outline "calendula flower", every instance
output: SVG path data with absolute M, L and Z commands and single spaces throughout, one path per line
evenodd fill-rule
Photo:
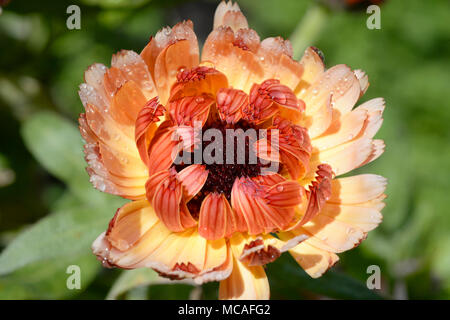
M 105 265 L 128 269 L 144 267 L 153 268 L 162 276 L 177 279 L 189 278 L 198 283 L 220 281 L 219 298 L 269 299 L 269 284 L 263 267 L 288 251 L 310 276 L 319 277 L 339 260 L 337 254 L 355 247 L 380 223 L 386 182 L 381 176 L 366 174 L 342 178 L 335 178 L 374 160 L 383 153 L 383 141 L 372 139 L 381 126 L 384 101 L 380 97 L 353 108 L 368 86 L 368 78 L 362 70 L 352 71 L 347 65 L 338 65 L 326 70 L 321 55 L 315 47 L 308 48 L 300 61 L 293 60 L 290 42 L 277 37 L 260 40 L 256 32 L 248 27 L 247 21 L 237 4 L 221 2 L 216 11 L 213 30 L 205 42 L 201 55 L 192 23 L 188 20 L 157 32 L 140 54 L 123 50 L 113 56 L 110 69 L 98 63 L 89 67 L 79 93 L 86 111 L 79 119 L 91 183 L 99 190 L 133 200 L 117 210 L 108 227 L 93 243 L 93 251 Z M 215 150 L 214 156 L 243 153 L 248 156 L 253 149 L 258 158 L 255 162 L 234 163 L 202 160 L 190 164 L 196 149 L 212 147 L 212 139 L 199 141 L 195 129 L 196 125 L 204 133 L 211 129 L 218 133 L 231 130 L 267 129 L 266 134 L 245 138 L 245 150 L 227 146 Z M 178 163 L 176 157 L 183 153 L 191 156 Z

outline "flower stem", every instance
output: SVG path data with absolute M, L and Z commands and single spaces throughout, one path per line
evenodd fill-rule
M 302 20 L 298 24 L 292 34 L 290 38 L 293 48 L 293 56 L 295 59 L 299 59 L 305 49 L 309 46 L 314 44 L 317 39 L 324 24 L 328 16 L 327 10 L 321 5 L 317 4 L 309 8 L 306 12 Z

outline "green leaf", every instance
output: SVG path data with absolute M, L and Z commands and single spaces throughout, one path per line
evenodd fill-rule
M 54 258 L 67 255 L 74 255 L 90 252 L 90 246 L 97 236 L 106 229 L 109 220 L 112 216 L 115 208 L 119 207 L 118 201 L 114 201 L 108 206 L 102 207 L 100 211 L 98 207 L 85 207 L 73 208 L 54 213 L 42 219 L 34 225 L 20 233 L 0 255 L 0 275 L 9 273 L 33 262 Z
M 5 277 L 0 277 L 0 299 L 58 299 L 72 297 L 85 290 L 94 278 L 100 268 L 100 264 L 91 253 L 74 256 L 73 255 L 37 262 L 29 265 Z M 80 281 L 81 289 L 67 289 L 67 278 L 71 275 L 66 272 L 69 265 L 76 265 L 80 267 Z
M 57 114 L 50 112 L 40 112 L 35 114 L 24 122 L 22 129 L 22 136 L 27 147 L 42 166 L 52 174 L 66 183 L 75 191 L 79 191 L 85 189 L 89 189 L 89 179 L 85 169 L 86 164 L 84 159 L 82 138 L 74 123 L 69 122 Z
M 112 287 L 110 291 L 107 296 L 107 300 L 113 300 L 118 298 L 118 297 L 126 292 L 138 287 L 153 285 L 169 284 L 193 284 L 189 281 L 172 281 L 165 278 L 159 276 L 156 272 L 151 269 L 147 268 L 139 268 L 141 269 L 127 270 L 123 271 Z

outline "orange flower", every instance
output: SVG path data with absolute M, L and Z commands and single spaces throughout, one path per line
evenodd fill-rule
M 128 269 L 148 267 L 171 279 L 190 278 L 197 282 L 220 281 L 219 298 L 269 299 L 269 285 L 263 266 L 288 251 L 310 276 L 317 278 L 338 261 L 337 254 L 355 247 L 380 223 L 386 182 L 383 177 L 367 174 L 341 178 L 335 178 L 378 158 L 384 150 L 384 142 L 372 139 L 381 126 L 384 101 L 380 97 L 353 108 L 368 86 L 368 77 L 360 70 L 353 71 L 345 65 L 338 65 L 326 70 L 318 50 L 309 47 L 300 61 L 293 60 L 290 42 L 277 37 L 261 41 L 236 4 L 222 2 L 217 8 L 214 19 L 214 29 L 205 42 L 200 60 L 198 43 L 190 20 L 159 31 L 140 54 L 124 50 L 114 55 L 109 69 L 99 63 L 89 67 L 79 93 L 86 111 L 79 119 L 81 133 L 86 142 L 85 151 L 91 181 L 97 189 L 132 200 L 117 211 L 108 228 L 93 242 L 93 251 L 105 265 Z M 191 152 L 199 145 L 194 136 L 194 122 L 201 123 L 204 129 L 268 129 L 268 135 L 250 143 L 260 159 L 255 163 L 233 164 L 208 163 L 174 164 L 173 150 Z M 264 160 L 274 161 L 270 136 L 278 133 L 279 170 L 270 174 L 262 174 Z M 173 139 L 174 132 L 189 142 L 181 145 Z

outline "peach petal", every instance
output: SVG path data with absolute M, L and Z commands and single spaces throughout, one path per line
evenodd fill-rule
M 130 126 L 134 126 L 137 117 L 142 108 L 146 105 L 147 100 L 138 86 L 134 81 L 127 81 L 118 89 L 116 93 L 112 99 L 110 109 L 111 115 L 114 120 L 119 123 Z
M 245 265 L 236 258 L 233 258 L 233 270 L 230 276 L 220 282 L 219 293 L 219 299 L 223 300 L 227 299 L 252 300 L 267 300 L 270 296 L 269 282 L 262 266 L 258 266 L 250 267 Z
M 225 74 L 229 83 L 233 88 L 242 90 L 248 94 L 253 83 L 260 83 L 264 77 L 264 71 L 259 59 L 256 54 L 245 48 L 238 46 L 238 43 L 234 44 L 236 39 L 233 30 L 229 27 L 221 26 L 211 32 L 204 44 L 202 55 L 202 61 L 212 63 L 216 69 Z
M 232 28 L 236 31 L 240 29 L 244 29 L 248 28 L 248 24 L 246 18 L 242 13 L 240 9 L 238 4 L 231 1 L 225 2 L 227 1 L 222 1 L 218 6 L 215 12 L 214 19 L 214 29 L 216 29 L 220 26 L 228 26 Z
M 139 88 L 145 96 L 146 99 L 148 100 L 156 96 L 156 90 L 155 85 L 146 65 L 144 61 L 140 55 L 130 50 L 122 50 L 116 54 L 112 56 L 111 66 L 118 69 L 122 71 L 122 73 L 127 80 L 136 83 Z
M 178 41 L 166 47 L 158 56 L 155 63 L 155 74 L 154 76 L 156 85 L 161 103 L 165 105 L 169 99 L 171 86 L 175 83 L 177 74 L 180 70 L 197 66 L 199 62 L 198 47 L 197 43 L 194 44 L 187 40 L 178 40 Z
M 300 82 L 295 90 L 296 93 L 301 95 L 307 89 L 314 83 L 318 80 L 325 71 L 325 67 L 322 58 L 315 47 L 308 47 L 305 51 L 300 61 L 301 66 L 302 65 L 304 70 Z
M 167 27 L 162 29 L 153 37 L 152 37 L 147 45 L 140 54 L 147 66 L 153 80 L 155 80 L 155 67 L 157 58 L 162 51 L 170 45 L 181 40 L 187 40 L 190 44 L 190 50 L 187 54 L 194 57 L 199 55 L 198 44 L 196 35 L 193 29 L 193 25 L 192 21 L 188 20 L 176 24 L 173 28 Z
M 266 38 L 261 42 L 257 52 L 264 70 L 264 79 L 276 79 L 280 80 L 282 84 L 288 87 L 292 90 L 295 90 L 301 79 L 303 72 L 303 66 L 298 62 L 292 59 L 292 46 L 289 40 L 285 40 L 280 37 L 274 38 Z

